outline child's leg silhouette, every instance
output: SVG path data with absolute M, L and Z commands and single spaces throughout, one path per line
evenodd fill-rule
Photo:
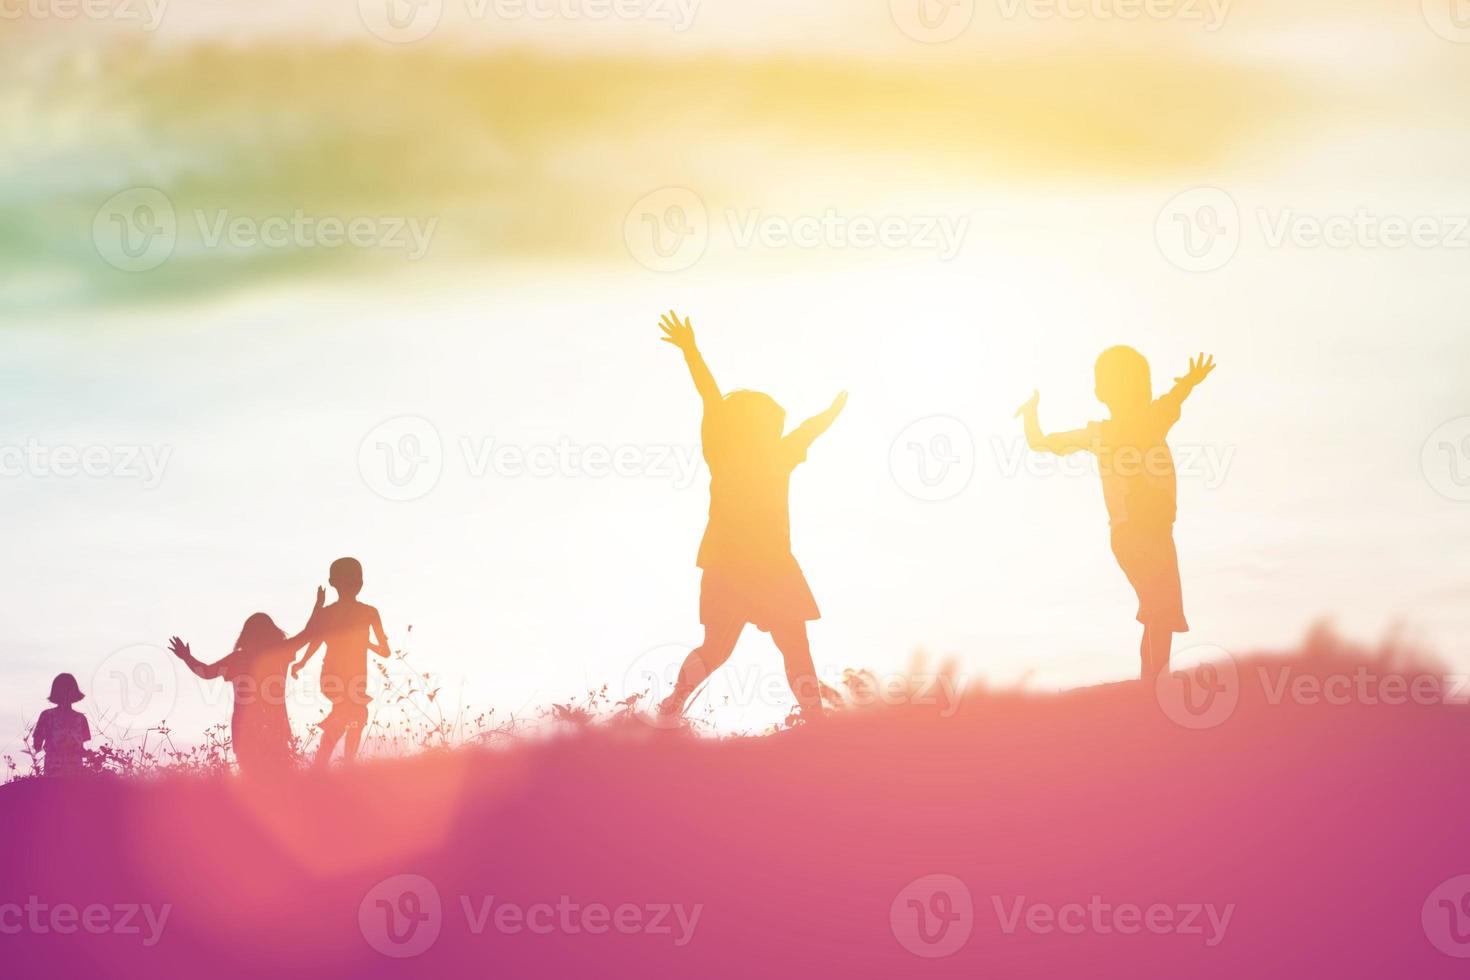
M 681 715 L 688 699 L 707 678 L 730 658 L 745 624 L 743 621 L 730 620 L 719 623 L 706 625 L 704 643 L 687 656 L 681 667 L 674 692 L 660 705 L 660 713 L 666 715 Z
M 343 744 L 343 755 L 344 763 L 351 764 L 357 756 L 362 736 L 362 729 L 359 725 L 347 728 Z
M 1172 630 L 1146 624 L 1140 650 L 1141 662 L 1141 679 L 1146 682 L 1154 682 L 1160 673 L 1167 672 L 1170 658 L 1173 634 Z
M 803 718 L 810 722 L 820 721 L 823 717 L 820 687 L 810 650 L 806 626 L 804 622 L 793 625 L 774 628 L 771 633 L 773 640 L 783 655 L 788 682 L 801 708 Z
M 341 731 L 336 729 L 323 729 L 322 738 L 314 762 L 314 767 L 319 770 L 327 768 L 336 745 L 341 736 Z

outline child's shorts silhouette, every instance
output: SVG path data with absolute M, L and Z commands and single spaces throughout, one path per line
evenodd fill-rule
M 1140 600 L 1137 619 L 1140 623 L 1177 633 L 1189 632 L 1183 606 L 1181 580 L 1176 549 L 1171 526 L 1152 526 L 1140 523 L 1123 523 L 1112 527 L 1112 551 Z
M 700 622 L 706 626 L 721 626 L 732 622 L 751 623 L 764 632 L 780 627 L 819 619 L 821 614 L 801 568 L 793 557 L 776 569 L 757 573 L 707 567 L 702 574 L 700 601 Z

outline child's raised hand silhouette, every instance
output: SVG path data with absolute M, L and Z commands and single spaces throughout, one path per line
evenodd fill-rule
M 1201 352 L 1197 358 L 1191 358 L 1188 371 L 1185 376 L 1176 378 L 1176 383 L 1183 384 L 1193 387 L 1205 380 L 1214 369 L 1215 365 L 1213 355 L 1207 356 Z
M 169 640 L 168 648 L 174 655 L 180 659 L 188 659 L 191 655 L 191 651 L 189 645 L 176 636 Z
M 670 343 L 686 353 L 695 349 L 696 344 L 691 320 L 687 317 L 681 322 L 679 316 L 673 310 L 661 317 L 660 326 L 666 336 L 660 337 L 662 341 Z
M 1032 396 L 1023 404 L 1018 409 L 1013 417 L 1020 417 L 1037 412 L 1039 405 L 1039 391 L 1034 390 Z

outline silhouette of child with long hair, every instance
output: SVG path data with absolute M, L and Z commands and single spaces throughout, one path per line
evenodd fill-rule
M 290 768 L 293 762 L 292 737 L 286 705 L 286 671 L 295 655 L 311 635 L 325 600 L 325 591 L 319 588 L 312 613 L 303 631 L 289 638 L 266 613 L 255 613 L 246 620 L 230 655 L 209 665 L 194 658 L 189 645 L 176 636 L 170 639 L 169 648 L 196 676 L 207 680 L 221 677 L 232 685 L 234 702 L 231 724 L 232 746 L 242 774 L 251 775 L 278 773 Z
M 368 705 L 372 699 L 368 694 L 367 655 L 369 649 L 386 659 L 391 653 L 378 610 L 357 600 L 363 584 L 363 570 L 360 562 L 351 557 L 334 560 L 329 571 L 329 583 L 338 593 L 337 601 L 323 609 L 306 654 L 290 668 L 292 677 L 298 677 L 301 669 L 325 645 L 326 650 L 320 679 L 321 691 L 334 706 L 321 725 L 322 739 L 314 762 L 319 769 L 327 766 L 338 741 L 343 739 L 343 758 L 348 764 L 355 759 L 368 718 Z M 376 643 L 371 640 L 370 631 L 376 635 Z
M 1154 400 L 1149 363 L 1138 351 L 1122 345 L 1103 351 L 1095 366 L 1095 396 L 1110 409 L 1110 418 L 1078 430 L 1046 435 L 1038 420 L 1039 392 L 1016 412 L 1023 420 L 1030 449 L 1062 455 L 1088 450 L 1097 456 L 1111 528 L 1112 551 L 1140 600 L 1137 618 L 1144 628 L 1140 650 L 1142 679 L 1149 682 L 1168 669 L 1173 634 L 1187 632 L 1177 554 L 1173 537 L 1178 487 L 1173 458 L 1165 439 L 1181 414 L 1182 404 L 1196 386 L 1207 378 L 1215 366 L 1214 357 L 1191 359 L 1189 369 L 1165 396 Z
M 820 688 L 810 651 L 806 623 L 821 616 L 802 571 L 791 551 L 789 516 L 789 479 L 814 441 L 828 429 L 845 407 L 847 394 L 841 393 L 827 410 L 784 436 L 785 412 L 768 394 L 738 390 L 724 397 L 696 345 L 692 324 L 671 312 L 661 319 L 662 339 L 682 351 L 704 406 L 701 433 L 704 456 L 711 472 L 709 520 L 696 563 L 702 570 L 700 617 L 705 641 L 683 662 L 674 692 L 659 706 L 664 717 L 681 715 L 691 694 L 730 657 L 747 622 L 770 634 L 783 655 L 787 678 L 805 720 L 815 722 L 822 717 Z
M 54 678 L 48 699 L 56 706 L 43 711 L 36 723 L 32 736 L 33 749 L 44 752 L 44 774 L 50 776 L 79 774 L 84 771 L 85 745 L 91 738 L 90 728 L 87 718 L 72 706 L 84 697 L 74 676 L 69 673 L 61 673 Z

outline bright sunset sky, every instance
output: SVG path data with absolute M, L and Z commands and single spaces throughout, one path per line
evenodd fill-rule
M 957 659 L 970 678 L 1058 687 L 1124 678 L 1136 672 L 1135 600 L 1113 561 L 1095 475 L 1043 469 L 1023 452 L 1014 408 L 1037 387 L 1045 425 L 1071 429 L 1105 412 L 1092 396 L 1091 362 L 1108 345 L 1128 342 L 1149 356 L 1161 392 L 1196 351 L 1213 351 L 1221 367 L 1192 397 L 1172 438 L 1181 471 L 1178 537 L 1191 630 L 1175 648 L 1288 649 L 1319 618 L 1366 642 L 1399 628 L 1464 672 L 1469 591 L 1470 427 L 1465 379 L 1470 139 L 1463 126 L 1470 51 L 1430 3 L 1328 5 L 1241 2 L 1159 21 L 1121 20 L 1105 0 L 1073 4 L 1079 19 L 1038 15 L 1047 5 L 984 3 L 952 42 L 925 43 L 903 2 L 703 2 L 682 31 L 654 12 L 638 20 L 476 18 L 450 0 L 437 31 L 407 45 L 376 38 L 353 5 L 173 1 L 151 32 L 123 23 L 8 21 L 0 38 L 0 372 L 0 446 L 105 452 L 105 475 L 66 475 L 29 463 L 0 480 L 11 521 L 0 745 L 20 738 L 58 670 L 78 674 L 95 724 L 125 714 L 135 730 L 169 720 L 182 739 L 227 715 L 224 697 L 175 672 L 162 644 L 177 632 L 207 661 L 226 654 L 246 616 L 260 609 L 298 629 L 332 558 L 357 555 L 393 641 L 465 703 L 512 711 L 668 672 L 698 639 L 696 550 L 707 505 L 707 472 L 696 470 L 699 404 L 678 354 L 657 342 L 660 311 L 689 313 L 719 382 L 771 392 L 797 423 L 848 389 L 851 405 L 792 480 L 793 543 L 824 613 L 811 638 L 825 678 L 851 666 L 897 672 L 917 650 Z M 726 727 L 755 728 L 785 714 L 785 701 L 740 693 L 781 672 L 775 649 L 750 630 L 726 682 Z M 176 226 L 171 252 L 147 269 L 128 269 L 113 216 L 134 217 L 141 188 L 160 195 Z M 1191 254 L 1176 216 L 1225 223 L 1225 250 Z M 238 218 L 248 228 L 313 223 L 280 246 L 225 231 Z M 375 245 L 323 245 L 322 219 L 368 228 Z M 164 693 L 132 712 L 118 700 L 140 676 Z M 438 480 L 395 486 L 412 455 Z M 1396 221 L 1422 230 L 1418 241 L 1384 245 Z M 1352 227 L 1343 242 L 1314 240 L 1312 229 Z

